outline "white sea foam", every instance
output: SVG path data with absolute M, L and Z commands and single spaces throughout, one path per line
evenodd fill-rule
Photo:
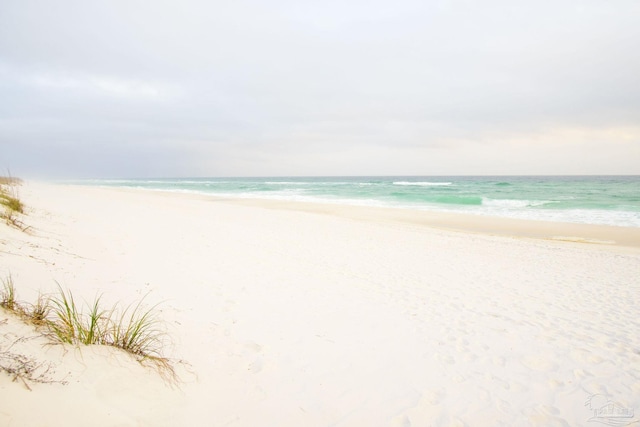
M 282 185 L 305 186 L 334 186 L 355 185 L 351 182 L 342 182 L 338 181 L 334 182 L 330 181 L 324 182 L 300 181 L 265 181 L 264 184 L 271 185 Z
M 575 223 L 594 224 L 633 227 L 640 227 L 640 213 L 636 212 L 632 212 L 586 209 L 569 209 L 565 210 L 547 209 L 539 210 L 522 208 L 518 209 L 509 209 L 484 206 L 475 209 L 469 210 L 468 213 L 492 216 L 544 221 Z
M 453 183 L 451 182 L 421 182 L 401 181 L 396 181 L 398 182 L 393 182 L 394 185 L 409 186 L 446 186 L 453 185 Z
M 297 186 L 310 185 L 317 185 L 319 184 L 315 182 L 295 181 L 265 181 L 264 184 L 269 185 L 293 185 Z
M 483 197 L 482 200 L 482 206 L 505 208 L 524 208 L 529 207 L 542 206 L 547 204 L 554 203 L 553 201 L 539 200 L 529 200 L 507 199 L 494 199 Z

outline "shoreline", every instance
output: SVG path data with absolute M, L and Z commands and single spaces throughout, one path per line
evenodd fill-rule
M 443 230 L 520 238 L 527 238 L 580 243 L 623 246 L 640 248 L 640 227 L 613 226 L 594 224 L 584 224 L 510 218 L 470 214 L 415 210 L 399 208 L 367 207 L 300 202 L 276 201 L 267 201 L 256 199 L 251 199 L 236 203 L 253 206 L 337 215 L 342 217 L 367 221 L 381 221 L 413 224 Z
M 84 184 L 118 188 L 144 189 L 161 191 L 195 193 L 224 198 L 243 198 L 290 202 L 301 202 L 428 211 L 439 213 L 465 214 L 536 221 L 603 225 L 640 228 L 640 206 L 634 196 L 634 187 L 640 186 L 640 176 L 591 177 L 587 176 L 533 176 L 487 177 L 468 176 L 436 177 L 421 176 L 405 177 L 332 177 L 214 178 L 180 178 L 89 181 Z
M 465 213 L 444 212 L 390 207 L 364 206 L 335 203 L 274 200 L 255 198 L 239 198 L 193 193 L 176 192 L 167 190 L 120 188 L 94 186 L 87 186 L 91 188 L 136 193 L 160 194 L 198 200 L 207 200 L 212 202 L 279 210 L 297 211 L 315 214 L 333 215 L 354 220 L 409 224 L 449 231 L 500 236 L 582 244 L 640 248 L 640 227 L 617 226 L 524 219 Z

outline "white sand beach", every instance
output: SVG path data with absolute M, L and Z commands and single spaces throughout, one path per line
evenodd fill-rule
M 0 353 L 10 351 L 35 361 L 47 381 L 23 383 L 0 371 L 0 426 L 504 426 L 576 426 L 611 421 L 630 423 L 640 420 L 640 229 L 536 222 L 372 208 L 221 199 L 193 195 L 25 182 L 18 190 L 29 211 L 24 218 L 27 233 L 0 224 L 0 278 L 12 277 L 20 300 L 33 301 L 40 292 L 55 292 L 58 284 L 88 302 L 101 292 L 106 303 L 138 301 L 144 295 L 150 306 L 157 302 L 170 339 L 164 355 L 172 359 L 181 381 L 175 385 L 115 348 L 53 345 L 41 333 L 0 308 Z M 617 417 L 597 409 L 609 406 L 630 412 Z

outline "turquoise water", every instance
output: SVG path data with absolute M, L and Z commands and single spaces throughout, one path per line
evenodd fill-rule
M 226 197 L 271 199 L 391 207 L 410 209 L 468 213 L 472 214 L 554 221 L 640 227 L 640 176 L 567 176 L 557 177 L 539 176 L 457 177 L 413 177 L 346 177 L 216 178 L 94 180 L 83 184 L 206 194 Z

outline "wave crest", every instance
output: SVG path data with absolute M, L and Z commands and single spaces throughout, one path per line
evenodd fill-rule
M 449 186 L 454 184 L 451 182 L 420 182 L 400 181 L 396 181 L 398 182 L 393 182 L 394 185 L 407 186 Z
M 551 201 L 541 200 L 530 200 L 508 199 L 494 199 L 483 197 L 482 200 L 482 205 L 484 206 L 506 208 L 521 208 L 541 206 L 554 202 Z

